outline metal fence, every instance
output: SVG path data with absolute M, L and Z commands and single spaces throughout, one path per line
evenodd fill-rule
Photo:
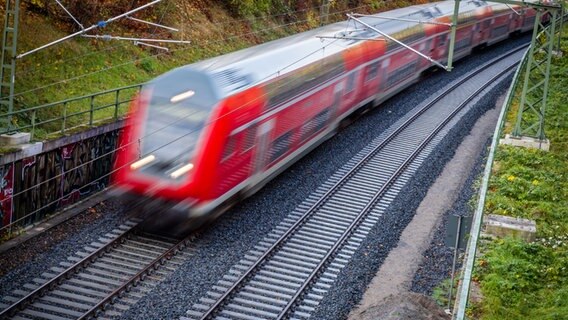
M 470 233 L 466 256 L 462 269 L 461 282 L 455 302 L 453 316 L 453 320 L 464 320 L 466 317 L 466 311 L 468 304 L 470 288 L 480 233 L 483 219 L 483 214 L 485 203 L 485 199 L 491 176 L 493 161 L 500 137 L 501 137 L 506 119 L 507 112 L 509 111 L 515 95 L 515 91 L 519 83 L 521 72 L 527 65 L 527 55 L 530 49 L 527 49 L 517 69 L 510 87 L 503 107 L 500 113 L 497 126 L 494 133 L 488 158 L 485 167 L 482 183 L 480 190 L 476 209 L 473 218 L 473 222 Z
M 143 84 L 137 84 L 61 101 L 23 109 L 0 115 L 0 119 L 5 118 L 12 118 L 16 119 L 16 123 L 10 128 L 0 128 L 0 134 L 9 134 L 18 131 L 30 132 L 32 137 L 46 138 L 56 135 L 63 135 L 67 133 L 75 132 L 98 124 L 117 120 L 126 113 L 129 104 L 140 89 Z

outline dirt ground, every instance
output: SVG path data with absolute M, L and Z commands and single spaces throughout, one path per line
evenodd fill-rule
M 372 281 L 359 304 L 349 315 L 349 320 L 378 319 L 450 319 L 429 297 L 408 292 L 412 283 L 413 277 L 422 260 L 422 254 L 428 247 L 444 212 L 451 208 L 476 161 L 476 155 L 480 154 L 486 141 L 494 132 L 500 108 L 495 108 L 490 110 L 479 119 L 468 136 L 464 140 L 458 148 L 453 158 L 446 166 L 441 174 L 434 183 L 421 203 L 413 219 L 403 232 L 397 247 L 393 249 Z M 502 105 L 503 96 L 497 102 L 498 107 Z

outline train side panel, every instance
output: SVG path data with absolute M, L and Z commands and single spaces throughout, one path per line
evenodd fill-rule
M 207 152 L 202 155 L 203 168 L 207 168 L 201 174 L 198 181 L 200 185 L 206 188 L 210 188 L 210 192 L 206 192 L 203 196 L 208 199 L 217 198 L 233 189 L 246 180 L 251 174 L 254 163 L 257 123 L 253 120 L 258 119 L 266 102 L 265 93 L 259 87 L 254 87 L 228 98 L 221 103 L 220 115 L 215 124 L 214 133 L 211 140 L 205 150 L 217 149 L 215 153 Z

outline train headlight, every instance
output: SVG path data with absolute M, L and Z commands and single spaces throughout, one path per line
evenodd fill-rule
M 190 171 L 195 166 L 191 163 L 185 165 L 171 173 L 170 176 L 171 178 L 176 179 L 182 175 Z
M 188 90 L 188 91 L 181 93 L 172 97 L 170 100 L 171 103 L 176 103 L 183 100 L 187 99 L 193 96 L 196 93 L 192 90 Z
M 150 163 L 155 160 L 155 156 L 153 155 L 149 155 L 131 164 L 130 167 L 133 171 L 134 170 L 138 169 Z

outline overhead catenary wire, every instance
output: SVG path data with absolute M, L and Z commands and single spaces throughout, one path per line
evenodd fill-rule
M 168 43 L 189 44 L 191 43 L 191 41 L 181 40 L 158 39 L 148 38 L 138 38 L 126 37 L 107 35 L 82 35 L 82 37 L 88 38 L 92 38 L 106 40 L 119 40 L 138 41 Z
M 166 54 L 164 51 L 156 54 L 141 58 L 135 59 L 116 65 L 104 68 L 99 70 L 54 82 L 47 85 L 21 92 L 16 93 L 12 96 L 16 97 L 35 92 L 57 85 L 74 81 L 103 72 L 129 65 L 142 62 L 143 61 L 161 56 Z M 214 41 L 208 42 L 208 44 L 213 44 L 231 40 L 265 32 L 289 26 L 307 22 L 311 19 L 305 19 L 272 27 L 246 33 L 231 36 Z M 367 7 L 370 5 L 364 5 L 358 7 L 332 13 L 331 15 L 339 15 L 351 11 Z M 177 52 L 181 52 L 192 49 L 195 45 L 194 46 L 170 50 L 169 53 Z
M 83 25 L 70 13 L 67 9 L 59 0 L 55 0 L 58 5 L 69 15 L 72 19 L 82 30 L 85 29 Z
M 37 91 L 44 89 L 51 86 L 75 80 L 80 78 L 89 76 L 115 68 L 120 67 L 134 63 L 139 62 L 159 56 L 164 53 L 160 53 L 151 56 L 133 60 L 125 62 L 125 63 L 102 69 L 86 74 L 81 75 L 71 78 L 65 79 L 55 83 L 41 87 L 18 93 L 13 96 L 18 96 Z M 272 30 L 277 28 L 284 27 L 295 24 L 303 23 L 308 21 L 308 19 L 286 24 L 251 32 L 238 35 L 234 35 L 211 43 L 217 43 L 223 41 L 228 41 L 240 37 L 245 37 L 254 34 L 260 33 L 266 31 Z M 333 15 L 344 13 L 353 9 L 350 9 L 333 13 Z M 364 5 L 358 7 L 354 9 L 358 9 L 363 8 L 369 5 Z M 310 9 L 302 9 L 295 12 L 306 11 Z M 273 15 L 278 16 L 284 14 Z M 173 50 L 176 51 L 181 51 L 179 50 Z
M 90 76 L 95 75 L 99 73 L 104 72 L 121 67 L 137 63 L 164 55 L 165 53 L 161 52 L 156 54 L 141 58 L 135 59 L 116 65 L 104 68 L 96 71 L 81 75 L 50 83 L 50 84 L 36 88 L 14 94 L 14 97 L 16 97 L 35 92 L 57 85 L 84 78 Z M 255 34 L 272 30 L 276 28 L 283 27 L 308 21 L 307 19 L 305 20 L 299 21 L 276 27 L 264 29 L 257 31 L 235 36 L 233 36 L 223 39 L 211 42 L 209 42 L 210 44 L 215 43 L 219 43 L 222 41 L 226 41 L 237 38 L 249 36 Z M 189 48 L 170 50 L 170 52 L 181 52 L 192 49 L 190 46 Z
M 19 73 L 16 74 L 20 76 L 39 71 L 56 64 L 67 64 L 73 61 L 79 60 L 83 58 L 103 52 L 122 47 L 130 45 L 126 43 L 121 43 L 118 45 L 104 48 L 86 53 L 78 56 L 74 56 L 71 58 L 62 60 L 52 63 L 48 64 L 44 64 L 39 67 L 36 66 L 23 69 L 18 69 Z M 311 8 L 307 8 L 287 13 L 281 13 L 277 14 L 258 17 L 250 18 L 245 18 L 228 21 L 224 22 L 216 23 L 215 26 L 233 25 L 237 23 L 245 21 L 252 22 L 259 20 L 268 20 L 268 19 L 306 11 L 313 9 Z M 164 12 L 160 20 L 161 21 L 167 12 L 171 2 L 168 2 L 168 8 Z M 153 32 L 152 34 L 158 35 L 162 35 L 166 33 L 166 30 L 161 33 L 157 33 Z M 312 8 L 315 10 L 320 7 L 317 6 Z M 217 33 L 222 34 L 221 31 Z
M 144 61 L 150 59 L 158 57 L 164 54 L 163 52 L 156 54 L 150 56 L 131 60 L 117 65 L 104 68 L 96 71 L 66 79 L 56 82 L 40 87 L 26 91 L 14 94 L 14 98 L 15 97 L 34 92 L 51 87 L 56 85 L 65 83 L 97 74 L 121 67 Z M 216 41 L 210 42 L 211 43 L 217 43 L 226 40 L 233 39 L 239 37 L 243 37 L 261 32 L 267 31 L 270 29 L 264 29 L 256 32 L 252 32 L 245 34 L 234 36 Z M 184 51 L 192 48 L 186 48 L 184 49 L 172 50 L 169 52 L 173 52 Z M 308 20 L 304 20 L 288 24 L 288 25 L 300 23 L 307 21 Z
M 146 43 L 142 41 L 135 41 L 134 44 L 137 45 L 145 46 L 150 47 L 167 51 L 169 51 L 169 48 L 156 45 Z
M 101 52 L 112 50 L 118 48 L 127 46 L 127 44 L 121 44 L 115 46 L 104 48 L 100 50 L 92 52 L 86 53 L 82 55 L 52 63 L 48 64 L 45 64 L 40 67 L 35 67 L 23 69 L 23 73 L 17 75 L 19 76 L 26 75 L 26 74 L 36 72 L 45 68 L 51 66 L 58 64 L 67 64 L 70 62 L 74 61 L 93 55 L 97 54 Z M 262 19 L 266 20 L 272 17 L 282 16 L 287 14 L 277 14 L 263 17 L 259 17 L 250 19 L 240 19 L 229 22 L 222 22 L 215 25 L 220 25 L 233 24 L 237 22 L 245 21 L 249 21 L 251 22 Z M 296 11 L 292 13 L 297 13 L 310 10 L 309 8 Z M 308 20 L 302 20 L 298 22 L 305 22 Z M 250 33 L 245 34 L 250 36 Z M 217 33 L 222 34 L 221 31 Z M 286 26 L 285 24 L 281 26 Z M 158 33 L 159 35 L 163 33 Z
M 25 69 L 24 74 L 18 73 L 17 76 L 21 76 L 36 72 L 45 68 L 51 66 L 58 64 L 60 65 L 64 64 L 68 64 L 73 61 L 80 60 L 86 57 L 119 48 L 124 48 L 130 44 L 122 43 L 115 46 L 108 47 L 98 50 L 88 52 L 79 56 L 74 56 L 73 58 L 57 61 L 53 63 L 47 64 L 42 65 L 41 67 L 37 67 Z M 163 12 L 160 18 L 159 23 L 161 23 L 163 19 L 168 12 L 172 2 L 169 1 L 166 8 Z M 157 32 L 157 27 L 150 33 L 154 36 L 162 36 L 167 34 L 167 31 Z M 136 19 L 129 16 L 127 17 L 131 20 L 147 22 L 147 21 Z M 148 46 L 153 47 L 160 47 L 158 46 L 145 44 Z M 48 80 L 56 77 L 46 78 Z M 153 25 L 160 25 L 158 24 L 150 24 Z M 134 1 L 132 5 L 134 5 Z
M 161 24 L 167 12 L 169 12 L 172 2 L 168 0 L 168 4 L 166 8 L 163 12 L 158 22 L 159 23 L 153 24 L 155 23 L 149 23 L 149 25 L 153 25 L 154 27 L 152 34 L 154 34 L 157 32 L 158 28 L 165 28 L 170 30 L 174 30 L 178 33 L 179 29 L 165 27 Z M 160 45 L 151 44 L 139 41 L 135 41 L 134 44 L 139 46 L 143 46 L 150 47 L 162 50 L 169 51 L 169 49 L 170 48 L 158 46 Z M 137 21 L 138 19 L 133 18 L 129 17 L 132 21 L 133 20 Z
M 130 20 L 131 20 L 142 23 L 157 27 L 165 29 L 176 32 L 180 31 L 179 30 L 179 29 L 155 23 L 150 22 L 145 20 L 138 19 L 133 17 L 127 16 L 126 18 Z

